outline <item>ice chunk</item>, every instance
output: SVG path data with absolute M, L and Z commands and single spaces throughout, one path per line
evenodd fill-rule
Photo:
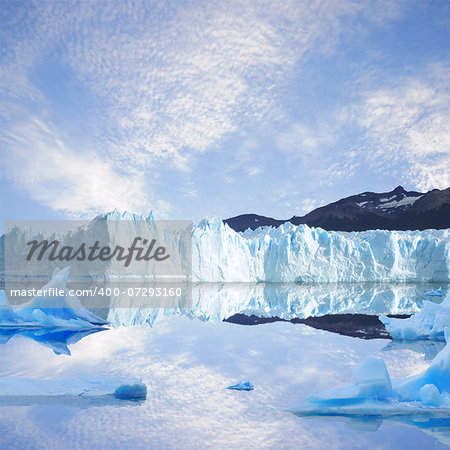
M 437 296 L 441 297 L 443 294 L 442 295 L 442 290 L 440 287 L 439 289 L 430 291 L 426 293 L 425 294 L 425 295 L 430 296 Z
M 364 396 L 366 398 L 384 398 L 389 397 L 392 393 L 392 385 L 384 360 L 380 358 L 367 357 L 362 364 L 354 369 L 354 377 L 360 391 L 360 396 Z
M 123 384 L 118 387 L 114 392 L 114 396 L 120 398 L 145 398 L 147 394 L 147 389 L 146 385 L 139 382 L 132 384 Z
M 445 337 L 447 344 L 444 348 L 432 361 L 429 368 L 422 373 L 402 380 L 397 380 L 394 387 L 396 392 L 403 401 L 421 401 L 421 396 L 420 391 L 422 387 L 428 384 L 433 384 L 440 392 L 442 402 L 447 404 L 450 409 L 450 344 L 450 328 L 445 329 Z
M 367 357 L 360 366 L 354 369 L 354 376 L 356 383 L 350 386 L 341 388 L 312 395 L 307 400 L 313 405 L 327 405 L 327 407 L 336 407 L 340 405 L 346 406 L 359 404 L 365 401 L 376 400 L 383 400 L 392 396 L 392 387 L 391 380 L 385 365 L 384 360 L 372 357 Z
M 419 392 L 421 401 L 424 406 L 439 406 L 441 403 L 441 396 L 439 391 L 434 384 L 426 384 L 421 388 Z
M 248 381 L 246 382 L 240 382 L 234 385 L 228 386 L 227 389 L 234 390 L 238 390 L 249 391 L 254 389 L 254 386 Z
M 56 379 L 12 378 L 0 377 L 0 406 L 5 397 L 18 396 L 22 397 L 27 396 L 37 397 L 44 396 L 106 396 L 108 395 L 123 398 L 145 398 L 147 394 L 147 386 L 137 379 L 98 377 L 87 375 L 81 375 L 76 377 Z
M 384 415 L 404 413 L 424 413 L 436 411 L 450 413 L 450 330 L 446 328 L 445 333 L 447 345 L 434 359 L 427 370 L 420 374 L 402 379 L 391 381 L 383 360 L 371 357 L 365 360 L 362 365 L 355 369 L 356 384 L 320 393 L 308 397 L 305 405 L 293 412 L 300 415 L 336 414 L 349 415 Z
M 422 310 L 418 313 L 407 319 L 390 318 L 386 316 L 380 316 L 380 319 L 393 339 L 402 339 L 406 340 L 417 339 L 421 339 L 444 340 L 444 331 L 446 327 L 450 328 L 450 291 L 444 300 L 439 304 L 427 301 L 424 302 Z
M 43 287 L 41 289 L 45 295 L 37 296 L 30 301 L 17 307 L 14 311 L 24 323 L 42 326 L 77 328 L 88 328 L 105 325 L 106 321 L 96 316 L 83 306 L 79 300 L 75 295 L 70 295 L 66 287 L 68 279 L 70 275 L 70 268 L 68 267 L 59 271 L 56 269 L 50 282 Z M 54 295 L 51 293 L 58 293 L 62 291 L 64 295 Z
M 0 327 L 5 326 L 16 326 L 22 322 L 21 318 L 13 311 L 10 305 L 6 296 L 5 291 L 0 290 Z

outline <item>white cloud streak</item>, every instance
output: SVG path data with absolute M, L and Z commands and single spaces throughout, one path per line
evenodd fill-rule
M 4 150 L 15 155 L 9 163 L 7 176 L 36 199 L 54 209 L 83 214 L 116 208 L 134 210 L 154 205 L 154 186 L 149 183 L 148 171 L 156 175 L 164 164 L 189 173 L 198 155 L 216 148 L 224 138 L 261 124 L 282 120 L 286 113 L 280 100 L 287 81 L 301 72 L 301 63 L 310 53 L 331 53 L 342 35 L 352 33 L 352 21 L 357 17 L 384 17 L 384 6 L 376 4 L 364 7 L 357 1 L 282 1 L 240 2 L 231 0 L 226 2 L 184 2 L 180 3 L 119 1 L 38 1 L 23 7 L 17 7 L 14 14 L 2 18 L 5 31 L 2 83 L 8 90 L 2 114 L 7 130 Z M 86 117 L 86 121 L 95 123 L 93 134 L 86 137 L 87 146 L 75 146 L 65 130 L 52 125 L 53 106 L 34 83 L 33 70 L 49 58 L 55 59 L 70 70 L 94 99 L 96 110 Z M 303 130 L 303 146 L 313 153 L 323 142 Z M 19 103 L 26 114 L 9 114 Z M 45 167 L 50 160 L 55 167 L 52 172 Z M 249 175 L 257 175 L 256 171 L 249 168 Z M 165 202 L 166 211 L 172 207 Z M 437 121 L 429 126 L 437 128 Z
M 384 171 L 388 161 L 402 171 L 401 177 L 419 189 L 446 188 L 450 185 L 450 121 L 450 77 L 448 68 L 434 65 L 430 70 L 430 76 L 425 78 L 410 78 L 402 80 L 395 85 L 367 93 L 362 104 L 357 106 L 354 111 L 357 121 L 366 131 L 367 139 L 368 157 L 371 164 L 380 166 Z
M 17 123 L 13 129 L 3 135 L 2 142 L 4 147 L 16 149 L 4 159 L 4 168 L 11 178 L 34 199 L 47 205 L 56 210 L 74 214 L 91 216 L 99 211 L 130 208 L 136 211 L 144 211 L 148 206 L 146 202 L 147 198 L 144 192 L 144 181 L 141 174 L 123 176 L 114 171 L 108 162 L 92 152 L 81 152 L 69 147 L 58 137 L 58 133 L 51 124 L 45 123 L 36 117 L 28 116 L 23 122 Z

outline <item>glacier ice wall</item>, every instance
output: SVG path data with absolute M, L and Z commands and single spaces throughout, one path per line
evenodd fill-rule
M 311 228 L 306 225 L 295 226 L 289 223 L 284 224 L 277 228 L 261 228 L 240 233 L 236 232 L 215 216 L 202 221 L 192 228 L 192 246 L 186 246 L 184 234 L 169 233 L 164 234 L 175 248 L 192 248 L 192 281 L 197 282 L 424 282 L 432 281 L 450 282 L 450 229 L 442 230 L 407 231 L 329 232 L 319 228 Z M 89 223 L 87 230 L 72 234 L 80 237 L 91 236 L 96 222 L 100 220 L 110 224 L 109 236 L 114 240 L 114 221 L 127 220 L 131 223 L 130 233 L 137 233 L 144 228 L 156 229 L 153 215 L 146 218 L 126 213 L 121 214 L 116 211 L 99 217 Z M 11 230 L 16 246 L 24 246 L 33 236 L 30 230 Z M 121 276 L 124 272 L 123 262 L 113 260 L 106 269 L 106 275 Z M 111 241 L 112 246 L 119 244 Z
M 394 281 L 408 282 L 417 281 L 450 281 L 450 230 L 402 231 L 340 232 L 329 232 L 319 228 L 311 228 L 306 225 L 295 226 L 291 224 L 284 224 L 277 228 L 266 228 L 237 233 L 216 217 L 203 221 L 193 229 L 193 279 L 200 281 L 331 282 Z

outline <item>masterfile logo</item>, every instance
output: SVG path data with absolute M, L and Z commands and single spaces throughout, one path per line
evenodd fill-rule
M 91 307 L 108 307 L 113 297 L 116 306 L 139 307 L 169 306 L 168 299 L 176 297 L 176 301 L 190 299 L 189 291 L 191 278 L 192 254 L 191 242 L 192 234 L 192 223 L 188 221 L 126 220 L 109 220 L 100 219 L 87 222 L 79 221 L 22 221 L 8 222 L 5 237 L 5 287 L 7 292 L 15 292 L 17 300 L 23 295 L 23 303 L 30 298 L 30 293 L 45 287 L 49 289 L 63 278 L 67 288 L 84 295 Z M 64 272 L 58 272 L 62 269 L 69 269 Z
M 156 246 L 156 239 L 152 239 L 149 244 L 148 239 L 144 239 L 136 236 L 128 250 L 118 245 L 113 248 L 106 246 L 100 247 L 98 239 L 90 246 L 84 242 L 76 249 L 70 245 L 60 246 L 60 241 L 56 240 L 51 241 L 45 240 L 39 241 L 35 239 L 26 243 L 31 247 L 26 259 L 29 262 L 34 256 L 40 262 L 45 255 L 51 261 L 59 260 L 60 261 L 86 261 L 84 260 L 93 261 L 97 259 L 101 261 L 108 261 L 112 259 L 116 259 L 124 262 L 124 267 L 128 267 L 134 258 L 138 261 L 149 261 L 153 259 L 156 261 L 163 261 L 169 257 L 164 246 Z M 145 247 L 139 246 L 140 240 Z

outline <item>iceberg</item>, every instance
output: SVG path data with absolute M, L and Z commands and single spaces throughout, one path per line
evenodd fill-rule
M 0 290 L 0 326 L 16 326 L 22 322 L 21 318 L 14 312 L 9 303 L 5 293 L 3 290 Z
M 56 269 L 49 283 L 41 288 L 42 294 L 37 296 L 30 301 L 19 306 L 13 310 L 10 306 L 4 291 L 0 291 L 0 327 L 11 326 L 37 326 L 73 328 L 85 328 L 100 327 L 106 325 L 106 321 L 96 316 L 83 306 L 79 300 L 75 295 L 69 295 L 69 291 L 66 287 L 68 279 L 70 275 L 70 266 L 62 270 Z
M 37 397 L 60 396 L 92 397 L 105 396 L 113 396 L 117 398 L 130 399 L 134 399 L 145 398 L 147 394 L 147 386 L 139 379 L 113 378 L 91 376 L 89 375 L 82 375 L 74 377 L 54 379 L 14 378 L 0 377 L 0 405 L 9 398 L 14 397 Z
M 23 326 L 5 327 L 0 323 L 0 344 L 6 344 L 12 338 L 21 337 L 30 339 L 44 346 L 51 348 L 55 354 L 71 356 L 69 346 L 92 334 L 106 330 L 106 328 L 78 328 L 72 329 L 57 327 L 32 327 L 21 324 Z
M 440 287 L 439 289 L 430 291 L 430 292 L 425 293 L 426 296 L 436 296 L 440 297 L 444 294 L 442 294 L 442 290 Z
M 323 415 L 332 415 L 359 416 L 363 415 L 384 416 L 404 414 L 443 414 L 448 417 L 450 410 L 450 329 L 445 329 L 445 337 L 447 344 L 444 348 L 433 360 L 428 369 L 421 373 L 404 379 L 391 380 L 383 359 L 371 357 L 366 358 L 363 363 L 354 370 L 355 384 L 309 396 L 304 406 L 292 411 L 298 415 L 306 416 Z
M 254 390 L 254 388 L 253 384 L 248 381 L 246 382 L 240 382 L 234 385 L 229 386 L 225 389 L 233 390 L 246 391 Z
M 450 291 L 440 305 L 429 301 L 424 302 L 422 310 L 408 319 L 389 318 L 384 315 L 380 316 L 380 319 L 393 339 L 404 340 L 428 339 L 441 341 L 445 341 L 444 330 L 450 327 Z

